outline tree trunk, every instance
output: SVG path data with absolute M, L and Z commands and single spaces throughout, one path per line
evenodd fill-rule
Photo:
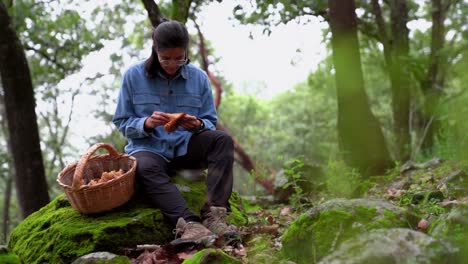
M 3 212 L 3 223 L 2 227 L 3 239 L 3 243 L 7 242 L 9 232 L 9 228 L 10 214 L 9 216 L 10 209 L 12 189 L 13 180 L 15 173 L 14 167 L 10 159 L 8 159 L 8 166 L 10 175 L 6 176 L 4 199 Z M 11 154 L 11 148 L 9 140 L 8 130 L 6 122 L 6 118 L 4 98 L 2 94 L 3 90 L 3 87 L 0 87 L 0 103 L 0 127 L 4 136 L 6 142 L 4 143 L 7 147 L 6 152 Z
M 3 220 L 2 232 L 3 234 L 3 242 L 1 243 L 6 243 L 8 239 L 9 230 L 10 214 L 9 216 L 11 200 L 12 186 L 13 181 L 11 176 L 6 179 L 6 184 L 4 196 Z
M 388 63 L 390 74 L 392 93 L 392 104 L 394 124 L 393 128 L 396 142 L 396 159 L 404 162 L 410 158 L 411 148 L 409 125 L 410 105 L 410 86 L 408 62 L 409 48 L 409 31 L 406 25 L 408 21 L 408 9 L 406 4 L 406 0 L 390 0 L 392 38 L 391 47 L 391 61 Z
M 4 4 L 0 1 L 0 46 L 0 73 L 4 90 L 5 108 L 6 114 L 14 166 L 16 173 L 15 181 L 18 200 L 21 210 L 22 216 L 25 217 L 41 208 L 49 202 L 46 180 L 40 145 L 39 135 L 35 110 L 35 101 L 33 88 L 28 65 L 23 48 L 11 22 L 8 12 Z
M 395 155 L 397 160 L 405 161 L 409 159 L 411 151 L 411 142 L 409 125 L 410 105 L 410 81 L 408 78 L 409 69 L 405 68 L 409 50 L 409 31 L 406 26 L 408 19 L 408 9 L 404 0 L 393 0 L 389 1 L 391 16 L 391 34 L 388 33 L 382 14 L 381 8 L 378 0 L 372 0 L 372 10 L 376 19 L 379 41 L 383 44 L 385 61 L 391 84 L 393 117 L 394 123 L 393 128 L 396 144 L 396 150 Z
M 354 0 L 328 0 L 332 40 L 333 60 L 335 68 L 335 75 L 338 105 L 338 130 L 339 146 L 345 160 L 349 165 L 356 168 L 365 175 L 374 175 L 384 173 L 387 168 L 392 165 L 385 141 L 379 124 L 377 120 L 371 112 L 366 93 L 365 93 L 357 33 L 357 24 Z
M 155 28 L 162 22 L 163 18 L 158 5 L 156 4 L 154 0 L 142 0 L 144 6 L 147 11 L 148 15 L 148 17 L 153 27 Z
M 441 69 L 443 63 L 443 59 L 441 54 L 444 43 L 445 35 L 445 28 L 444 23 L 447 11 L 450 5 L 450 1 L 436 0 L 432 0 L 432 21 L 431 48 L 429 62 L 426 78 L 422 81 L 421 86 L 425 97 L 424 108 L 423 126 L 420 131 L 426 131 L 423 135 L 421 148 L 423 152 L 429 152 L 433 149 L 434 142 L 439 126 L 436 110 L 439 104 L 439 100 L 442 94 L 444 83 L 444 75 Z

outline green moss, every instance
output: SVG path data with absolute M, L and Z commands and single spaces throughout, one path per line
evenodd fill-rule
M 239 264 L 242 262 L 228 255 L 221 250 L 213 249 L 203 249 L 184 261 L 183 264 L 198 264 L 202 263 L 219 264 Z
M 259 204 L 255 204 L 251 202 L 248 200 L 243 200 L 243 202 L 244 208 L 246 213 L 249 213 L 261 210 L 264 209 Z
M 146 243 L 160 243 L 169 240 L 172 236 L 170 226 L 164 223 L 162 215 L 158 210 L 134 202 L 107 214 L 89 216 L 80 214 L 69 205 L 64 196 L 60 195 L 45 207 L 31 215 L 18 225 L 12 232 L 8 246 L 27 263 L 68 263 L 80 256 L 97 251 L 107 251 L 119 254 L 123 252 L 123 248 Z
M 238 226 L 244 226 L 248 224 L 248 218 L 246 214 L 243 206 L 243 202 L 240 196 L 237 192 L 233 192 L 231 196 L 229 201 L 231 209 L 231 213 L 226 217 L 226 221 L 231 224 Z
M 3 264 L 21 264 L 21 260 L 20 259 L 16 254 L 9 252 L 5 253 L 0 253 L 0 263 Z
M 398 210 L 392 211 L 390 206 L 386 203 L 357 200 L 338 200 L 332 201 L 307 213 L 300 216 L 298 220 L 294 221 L 281 238 L 283 243 L 282 254 L 286 257 L 298 263 L 314 263 L 337 248 L 342 242 L 369 230 L 386 227 L 402 227 L 407 226 L 406 218 L 402 216 L 402 211 Z
M 279 251 L 275 249 L 272 244 L 274 240 L 274 236 L 267 234 L 257 234 L 254 238 L 246 243 L 248 263 L 279 263 L 283 260 L 281 255 Z
M 270 241 L 273 239 L 269 236 L 260 234 L 248 242 L 247 241 L 248 256 L 255 255 L 262 252 L 268 251 L 271 249 L 271 245 Z

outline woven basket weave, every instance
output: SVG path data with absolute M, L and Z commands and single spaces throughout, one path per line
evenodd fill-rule
M 73 208 L 84 214 L 89 214 L 109 211 L 125 203 L 131 198 L 134 193 L 134 183 L 136 166 L 137 162 L 135 158 L 126 154 L 120 154 L 110 145 L 103 143 L 98 143 L 93 146 L 83 155 L 79 161 L 69 165 L 58 174 L 57 181 L 64 191 Z M 109 181 L 90 186 L 86 185 L 93 179 L 101 178 L 102 172 L 117 171 L 121 168 L 125 173 L 121 176 Z M 109 154 L 91 156 L 100 148 L 105 148 Z

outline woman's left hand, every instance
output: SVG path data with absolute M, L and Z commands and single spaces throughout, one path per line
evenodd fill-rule
M 195 130 L 199 129 L 201 125 L 201 121 L 194 116 L 187 114 L 179 121 L 179 125 L 188 130 Z

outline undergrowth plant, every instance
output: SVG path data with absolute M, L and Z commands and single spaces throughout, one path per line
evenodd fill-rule
M 289 160 L 285 162 L 284 167 L 284 173 L 287 180 L 287 183 L 281 187 L 284 189 L 292 188 L 293 192 L 288 199 L 292 207 L 298 211 L 302 211 L 305 207 L 304 201 L 307 200 L 305 196 L 304 190 L 301 186 L 301 184 L 306 182 L 303 176 L 304 161 L 304 157 L 297 157 Z

